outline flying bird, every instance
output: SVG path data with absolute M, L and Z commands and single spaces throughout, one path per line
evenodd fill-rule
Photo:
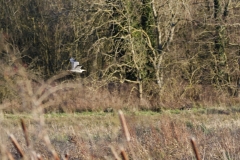
M 82 66 L 80 66 L 78 61 L 77 61 L 72 57 L 70 60 L 71 64 L 71 68 L 72 67 L 70 71 L 73 72 L 81 73 L 87 70 L 82 69 Z

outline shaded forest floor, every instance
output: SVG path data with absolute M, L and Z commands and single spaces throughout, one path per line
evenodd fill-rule
M 201 158 L 206 159 L 240 159 L 240 144 L 238 143 L 240 138 L 240 107 L 224 108 L 218 108 L 179 110 L 164 110 L 160 113 L 147 111 L 145 112 L 124 112 L 131 138 L 130 142 L 126 141 L 117 112 L 89 112 L 66 114 L 67 113 L 59 114 L 46 114 L 39 119 L 33 114 L 1 114 L 0 122 L 1 124 L 1 146 L 2 150 L 1 157 L 6 158 L 3 150 L 8 150 L 17 159 L 19 159 L 19 155 L 8 137 L 8 134 L 13 134 L 23 148 L 24 152 L 31 155 L 34 152 L 39 154 L 45 159 L 52 159 L 51 150 L 54 148 L 59 156 L 63 158 L 66 153 L 69 155 L 69 159 L 115 159 L 122 156 L 120 153 L 123 149 L 131 159 L 194 159 L 195 156 L 191 147 L 190 138 L 195 137 Z M 20 119 L 24 119 L 30 138 L 30 147 L 27 148 L 21 127 Z M 43 138 L 47 135 L 51 142 L 51 146 L 47 145 Z M 113 157 L 115 152 L 117 156 Z

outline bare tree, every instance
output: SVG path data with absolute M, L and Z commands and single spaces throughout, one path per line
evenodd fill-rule
M 156 48 L 150 47 L 152 49 L 153 57 L 150 57 L 154 67 L 157 81 L 160 91 L 161 91 L 164 81 L 164 72 L 163 67 L 164 69 L 163 61 L 164 55 L 170 52 L 169 46 L 170 46 L 175 34 L 175 29 L 178 24 L 180 20 L 187 20 L 183 18 L 185 14 L 184 12 L 188 12 L 188 8 L 186 6 L 187 2 L 183 1 L 178 1 L 176 4 L 176 1 L 168 0 L 170 1 L 157 1 L 153 0 L 152 3 L 152 7 L 154 18 L 154 23 L 156 35 L 157 35 L 156 40 Z

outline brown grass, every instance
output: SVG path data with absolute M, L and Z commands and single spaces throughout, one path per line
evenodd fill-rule
M 239 153 L 240 145 L 237 143 L 239 138 L 239 129 L 240 123 L 232 123 L 235 121 L 231 118 L 239 118 L 239 114 L 233 113 L 229 115 L 211 114 L 205 117 L 198 112 L 184 111 L 179 114 L 170 114 L 166 111 L 161 114 L 143 112 L 125 113 L 126 124 L 128 129 L 131 140 L 127 141 L 125 133 L 121 131 L 124 127 L 118 119 L 117 114 L 109 113 L 74 114 L 59 114 L 57 115 L 49 114 L 45 116 L 45 123 L 44 131 L 39 128 L 39 124 L 35 121 L 33 117 L 25 118 L 26 126 L 29 135 L 30 143 L 30 147 L 27 146 L 21 126 L 20 121 L 20 115 L 16 118 L 12 115 L 5 115 L 1 122 L 2 126 L 9 125 L 6 127 L 2 127 L 1 140 L 2 148 L 6 148 L 9 152 L 2 152 L 1 157 L 12 155 L 15 159 L 19 159 L 23 155 L 27 158 L 40 156 L 46 159 L 51 159 L 66 158 L 65 155 L 68 155 L 68 159 L 119 159 L 120 156 L 123 159 L 191 159 L 196 156 L 197 159 L 227 159 L 237 159 L 240 157 Z M 16 150 L 10 140 L 3 137 L 7 137 L 7 132 L 12 133 L 21 149 Z M 221 125 L 224 121 L 225 125 Z

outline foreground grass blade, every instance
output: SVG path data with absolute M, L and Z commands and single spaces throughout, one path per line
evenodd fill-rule
M 111 145 L 110 148 L 112 152 L 115 159 L 116 160 L 120 160 L 120 159 L 117 153 L 113 147 Z
M 37 154 L 37 160 L 43 160 L 42 156 L 39 154 Z
M 69 155 L 67 154 L 65 154 L 64 160 L 68 160 L 69 159 Z
M 60 160 L 59 156 L 58 155 L 51 144 L 49 137 L 46 135 L 45 137 L 44 135 L 44 140 L 50 150 L 51 150 L 54 160 Z
M 191 142 L 195 155 L 197 160 L 201 160 L 199 152 L 198 151 L 198 147 L 197 149 L 195 138 L 191 138 Z
M 19 153 L 21 157 L 24 157 L 24 153 L 21 147 L 15 138 L 11 133 L 9 136 L 14 146 Z
M 128 160 L 128 157 L 126 153 L 122 147 L 121 150 L 121 155 L 123 160 Z
M 29 142 L 28 133 L 26 127 L 26 126 L 23 119 L 21 119 L 21 124 L 23 131 L 26 142 L 27 146 L 31 145 L 30 144 Z
M 130 139 L 130 135 L 126 122 L 123 112 L 120 110 L 119 110 L 118 114 L 119 112 L 119 116 L 123 130 L 124 133 L 127 141 L 129 142 L 131 138 Z
M 9 160 L 14 160 L 13 156 L 12 155 L 8 150 L 6 153 Z

